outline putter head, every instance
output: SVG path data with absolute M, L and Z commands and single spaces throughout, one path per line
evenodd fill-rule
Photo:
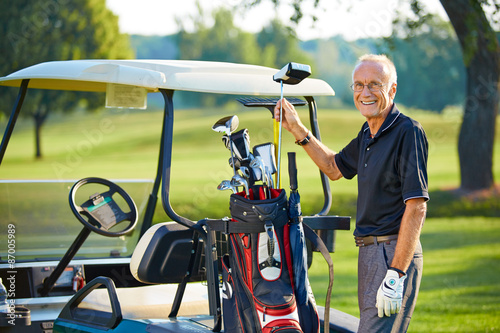
M 217 132 L 227 134 L 229 135 L 236 130 L 239 124 L 239 118 L 235 115 L 231 116 L 224 117 L 218 120 L 212 127 L 213 130 Z
M 282 82 L 283 84 L 287 84 L 294 85 L 299 83 L 311 74 L 311 67 L 308 65 L 291 62 L 286 65 L 279 71 L 273 76 L 273 80 L 277 82 Z

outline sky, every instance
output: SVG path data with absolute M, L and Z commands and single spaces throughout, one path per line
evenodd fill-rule
M 303 19 L 297 30 L 297 35 L 302 40 L 308 40 L 318 38 L 326 38 L 336 35 L 341 35 L 348 40 L 353 40 L 361 38 L 386 36 L 390 35 L 393 16 L 396 9 L 402 5 L 399 0 L 360 0 L 352 1 L 324 0 L 320 1 L 321 9 L 314 10 L 311 0 L 303 0 L 303 11 L 309 13 L 315 13 L 319 18 L 313 28 L 311 19 Z M 106 0 L 107 5 L 119 18 L 119 24 L 122 33 L 146 35 L 167 35 L 177 33 L 179 19 L 187 30 L 192 29 L 190 17 L 197 15 L 196 0 Z M 235 25 L 248 32 L 257 32 L 278 14 L 286 22 L 292 13 L 291 6 L 285 6 L 276 10 L 269 0 L 265 1 L 253 9 L 244 11 L 238 5 L 240 0 L 199 0 L 201 7 L 208 13 L 219 7 L 234 8 Z M 444 10 L 438 0 L 421 0 L 430 11 L 446 17 Z M 407 5 L 410 1 L 404 1 Z M 339 2 L 345 3 L 339 6 Z

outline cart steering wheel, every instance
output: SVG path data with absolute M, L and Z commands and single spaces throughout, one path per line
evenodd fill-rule
M 118 237 L 126 234 L 130 232 L 135 228 L 138 218 L 138 212 L 135 204 L 131 197 L 120 187 L 114 183 L 105 179 L 94 177 L 89 177 L 77 181 L 72 187 L 69 194 L 69 201 L 71 210 L 80 222 L 88 229 L 104 236 L 111 237 Z M 106 186 L 110 189 L 106 192 L 93 194 L 88 200 L 79 206 L 75 202 L 75 196 L 79 188 L 88 184 L 98 184 Z M 126 214 L 111 197 L 117 192 L 126 202 L 130 211 Z M 110 231 L 111 228 L 125 221 L 129 221 L 128 225 L 120 231 Z

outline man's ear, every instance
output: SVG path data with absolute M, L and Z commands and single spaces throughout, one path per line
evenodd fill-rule
M 397 91 L 397 83 L 393 83 L 390 88 L 389 92 L 389 96 L 393 99 L 394 99 Z

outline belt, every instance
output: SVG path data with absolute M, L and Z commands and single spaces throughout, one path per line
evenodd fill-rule
M 391 243 L 389 242 L 398 238 L 398 234 L 393 234 L 395 235 L 374 236 L 359 237 L 355 236 L 355 242 L 357 247 L 369 246 L 369 245 L 387 242 L 387 243 Z

